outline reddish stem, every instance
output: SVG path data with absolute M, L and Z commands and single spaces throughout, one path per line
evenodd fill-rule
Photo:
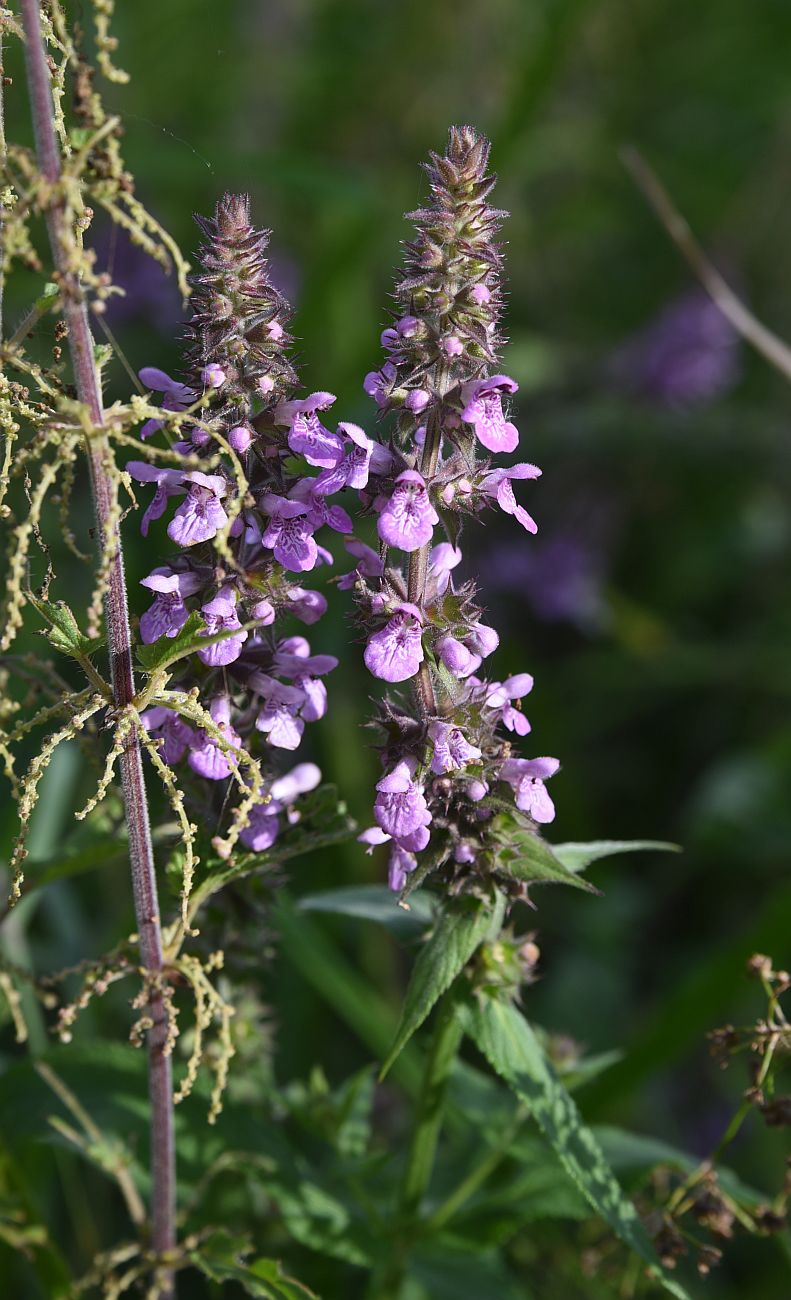
M 148 1034 L 149 1086 L 151 1105 L 151 1247 L 158 1256 L 175 1247 L 175 1153 L 173 1133 L 173 1097 L 171 1060 L 166 1051 L 168 1024 L 161 991 L 164 962 L 156 878 L 140 744 L 136 731 L 131 727 L 120 760 L 123 796 L 129 839 L 129 854 L 141 963 L 153 985 L 148 1011 L 154 1024 Z M 84 295 L 71 261 L 75 238 L 56 188 L 45 214 L 49 240 L 63 298 L 72 362 L 79 400 L 86 406 L 93 427 L 87 451 L 101 546 L 111 531 L 118 542 L 112 557 L 105 603 L 114 703 L 121 710 L 135 698 L 131 640 L 122 549 L 113 511 L 114 497 L 110 446 L 105 432 L 102 396 Z M 55 188 L 61 179 L 61 160 L 54 122 L 52 93 L 38 0 L 21 0 L 28 82 L 38 162 L 45 180 Z M 174 1293 L 173 1273 L 167 1268 L 160 1273 L 160 1300 L 170 1300 Z

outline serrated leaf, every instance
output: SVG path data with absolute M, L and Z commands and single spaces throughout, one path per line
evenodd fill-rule
M 493 998 L 483 998 L 463 1008 L 465 1027 L 492 1067 L 530 1108 L 533 1117 L 556 1152 L 567 1173 L 594 1209 L 623 1241 L 643 1259 L 658 1282 L 678 1300 L 689 1300 L 687 1290 L 664 1270 L 632 1203 L 623 1193 L 594 1135 L 584 1124 L 573 1100 L 560 1083 L 529 1024 L 515 1007 Z
M 552 846 L 552 852 L 567 870 L 574 873 L 580 872 L 595 861 L 620 854 L 644 851 L 671 852 L 677 853 L 682 851 L 681 846 L 670 842 L 647 840 L 620 841 L 612 840 L 604 840 L 585 843 L 569 842 Z
M 489 835 L 495 846 L 490 851 L 489 856 L 494 870 L 511 878 L 529 884 L 552 883 L 564 884 L 593 893 L 599 892 L 589 882 L 581 879 L 562 862 L 552 847 L 535 832 L 522 823 L 515 813 L 501 811 L 491 821 Z
M 81 631 L 73 613 L 67 604 L 63 601 L 52 602 L 41 600 L 27 593 L 27 599 L 49 625 L 49 630 L 43 634 L 55 650 L 77 659 L 85 658 L 98 648 L 101 643 L 98 639 L 91 639 Z
M 192 611 L 187 620 L 176 636 L 171 638 L 164 636 L 151 643 L 137 646 L 137 657 L 141 667 L 150 674 L 167 668 L 180 659 L 200 649 L 238 633 L 238 628 L 234 631 L 224 629 L 217 634 L 205 635 L 206 625 L 202 615 L 196 611 Z
M 385 884 L 343 887 L 301 897 L 296 904 L 300 910 L 347 916 L 375 922 L 402 937 L 413 937 L 428 928 L 432 921 L 435 910 L 430 897 L 424 894 L 417 894 L 407 909 L 400 906 L 391 890 Z
M 446 904 L 430 937 L 416 959 L 406 993 L 399 1024 L 394 1041 L 380 1072 L 380 1079 L 384 1077 L 408 1041 L 428 1016 L 435 1004 L 452 983 L 490 932 L 498 932 L 505 906 L 503 896 L 497 894 L 493 908 L 488 902 L 472 896 L 463 896 Z
M 259 1258 L 245 1263 L 245 1254 L 250 1254 L 251 1246 L 245 1241 L 236 1241 L 217 1234 L 198 1249 L 190 1252 L 190 1261 L 210 1280 L 221 1283 L 230 1281 L 237 1282 L 248 1294 L 261 1300 L 316 1300 L 315 1293 L 294 1279 L 284 1274 L 279 1261 L 267 1258 Z
M 701 1164 L 700 1158 L 684 1152 L 661 1139 L 634 1133 L 614 1126 L 603 1125 L 594 1127 L 595 1135 L 612 1167 L 623 1174 L 650 1169 L 662 1165 L 678 1169 L 687 1174 L 699 1169 Z M 718 1182 L 723 1191 L 744 1206 L 753 1207 L 766 1203 L 769 1198 L 767 1194 L 747 1185 L 731 1170 L 718 1164 L 716 1169 Z

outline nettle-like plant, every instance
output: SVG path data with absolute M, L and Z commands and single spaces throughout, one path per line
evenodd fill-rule
M 379 408 L 378 437 L 349 422 L 326 427 L 331 392 L 300 395 L 286 303 L 269 278 L 266 243 L 242 194 L 219 198 L 191 276 L 175 245 L 138 203 L 120 152 L 120 121 L 104 112 L 80 29 L 70 26 L 60 0 L 20 0 L 19 13 L 0 10 L 3 38 L 23 43 L 36 151 L 3 140 L 2 281 L 20 264 L 42 282 L 34 305 L 2 340 L 0 502 L 9 540 L 2 626 L 0 754 L 20 820 L 9 863 L 9 913 L 26 892 L 97 866 L 129 862 L 137 931 L 66 971 L 39 977 L 3 957 L 0 985 L 19 1044 L 44 1009 L 64 1047 L 3 1072 L 0 1101 L 26 1133 L 57 1099 L 56 1134 L 117 1183 L 132 1230 L 123 1241 L 79 1261 L 42 1222 L 5 1134 L 0 1142 L 0 1239 L 21 1253 L 35 1295 L 205 1295 L 197 1275 L 263 1297 L 315 1295 L 283 1269 L 282 1256 L 326 1296 L 518 1296 L 536 1261 L 579 1294 L 562 1253 L 524 1248 L 521 1227 L 538 1219 L 586 1220 L 585 1258 L 596 1260 L 596 1295 L 689 1292 L 669 1270 L 688 1253 L 706 1273 L 735 1222 L 762 1234 L 782 1226 L 786 1193 L 764 1204 L 716 1163 L 752 1107 L 772 1126 L 789 1119 L 774 1071 L 790 1040 L 779 1000 L 789 977 L 755 958 L 770 1010 L 750 1031 L 722 1030 L 715 1043 L 725 1055 L 747 1046 L 756 1060 L 752 1089 L 711 1159 L 702 1163 L 615 1129 L 599 1136 L 584 1126 L 570 1091 L 609 1063 L 561 1045 L 524 1015 L 539 958 L 534 932 L 518 934 L 519 909 L 542 882 L 592 891 L 581 872 L 609 854 L 674 847 L 650 842 L 549 843 L 541 833 L 555 815 L 545 783 L 559 768 L 555 758 L 521 756 L 514 744 L 531 731 L 521 704 L 534 682 L 524 670 L 490 681 L 482 667 L 499 649 L 471 581 L 457 582 L 463 524 L 498 506 L 531 534 L 537 530 L 512 486 L 540 475 L 533 464 L 500 465 L 494 458 L 516 451 L 520 435 L 503 408 L 518 386 L 499 370 L 503 213 L 489 207 L 488 143 L 469 127 L 452 128 L 445 155 L 431 155 L 430 191 L 396 285 L 394 319 L 381 336 L 388 360 L 363 383 Z M 323 543 L 337 532 L 356 564 L 336 585 L 352 594 L 368 673 L 394 687 L 371 720 L 382 771 L 365 846 L 389 845 L 388 883 L 288 898 L 280 868 L 288 859 L 352 837 L 356 829 L 314 762 L 289 759 L 328 704 L 323 678 L 338 662 L 302 635 L 326 613 L 327 595 L 303 582 L 334 557 Z M 91 335 L 115 287 L 83 240 L 98 207 L 177 276 L 190 305 L 179 377 L 150 366 L 139 372 L 145 390 L 106 405 L 103 389 L 113 351 Z M 289 960 L 401 1087 L 401 1099 L 367 1067 L 332 1089 L 318 1066 L 307 1083 L 272 1079 L 269 1026 L 259 990 L 263 924 L 277 931 Z M 310 913 L 335 913 L 383 924 L 418 947 L 399 1023 Z M 32 816 L 63 743 L 78 743 L 97 776 L 63 854 L 25 870 Z M 79 1017 L 123 981 L 131 983 L 130 1049 L 109 1041 L 85 1049 Z M 151 565 L 137 636 L 130 621 L 121 536 L 139 493 Z M 63 601 L 52 537 L 93 573 L 84 614 Z M 97 71 L 116 82 L 108 3 L 94 0 Z M 73 504 L 88 471 L 99 557 L 84 553 Z M 142 1062 L 148 1074 L 150 1159 L 140 1159 Z M 612 1172 L 619 1164 L 641 1176 L 639 1212 Z M 357 538 L 340 492 L 365 531 L 375 519 L 378 549 Z M 47 320 L 54 320 L 52 361 L 39 346 Z M 31 648 L 30 633 L 43 630 L 53 658 Z M 431 1016 L 434 1035 L 425 1048 L 416 1033 Z M 466 1037 L 478 1051 L 477 1065 L 459 1055 Z M 147 793 L 165 813 L 152 828 Z M 40 222 L 49 235 L 50 263 L 41 251 Z

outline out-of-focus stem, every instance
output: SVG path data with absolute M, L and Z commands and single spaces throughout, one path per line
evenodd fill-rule
M 54 124 L 51 84 L 42 32 L 38 0 L 20 0 L 25 37 L 25 54 L 37 156 L 44 179 L 54 188 L 45 217 L 68 329 L 69 344 L 79 400 L 86 406 L 91 421 L 88 455 L 100 543 L 103 548 L 110 534 L 115 544 L 108 579 L 106 612 L 114 703 L 120 711 L 134 699 L 135 688 L 123 558 L 117 529 L 110 445 L 105 432 L 102 396 L 86 305 L 75 264 L 75 238 L 57 189 L 61 178 L 61 160 Z M 151 1206 L 151 1246 L 156 1255 L 166 1254 L 175 1246 L 175 1158 L 173 1132 L 173 1095 L 170 1057 L 167 1053 L 168 1023 L 162 994 L 163 954 L 157 887 L 140 744 L 133 726 L 128 732 L 120 763 L 129 846 L 131 874 L 142 966 L 151 982 L 149 1013 L 153 1023 L 148 1036 L 152 1183 Z M 159 1278 L 160 1300 L 169 1300 L 174 1294 L 173 1272 L 164 1267 Z

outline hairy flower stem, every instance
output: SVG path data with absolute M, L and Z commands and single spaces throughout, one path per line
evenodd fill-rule
M 427 485 L 431 483 L 437 471 L 442 439 L 442 408 L 438 405 L 431 412 L 426 424 L 426 433 L 420 463 L 420 472 Z M 422 609 L 424 601 L 428 574 L 431 544 L 430 540 L 410 555 L 408 574 L 408 600 Z M 430 715 L 437 713 L 437 705 L 429 667 L 424 661 L 420 666 L 415 684 L 418 701 L 424 711 Z M 442 392 L 447 382 L 443 367 L 437 377 L 437 387 Z
M 158 1257 L 175 1246 L 175 1164 L 171 1060 L 166 1051 L 168 1023 L 162 994 L 163 952 L 156 878 L 140 745 L 134 726 L 129 728 L 120 761 L 134 900 L 142 965 L 151 988 L 149 1012 L 153 1024 L 148 1036 L 152 1174 L 151 1247 Z M 74 237 L 58 189 L 61 178 L 61 161 L 54 124 L 52 95 L 38 0 L 21 0 L 28 82 L 38 161 L 45 179 L 52 188 L 46 223 L 69 333 L 69 343 L 78 397 L 88 410 L 91 426 L 88 455 L 100 545 L 103 549 L 109 529 L 117 533 L 114 480 L 108 470 L 112 452 L 106 434 L 100 381 L 95 361 L 86 303 L 74 265 Z M 134 699 L 135 689 L 123 559 L 119 536 L 108 574 L 106 612 L 114 704 L 121 711 Z M 160 1300 L 169 1300 L 174 1295 L 172 1272 L 164 1270 L 157 1281 Z

